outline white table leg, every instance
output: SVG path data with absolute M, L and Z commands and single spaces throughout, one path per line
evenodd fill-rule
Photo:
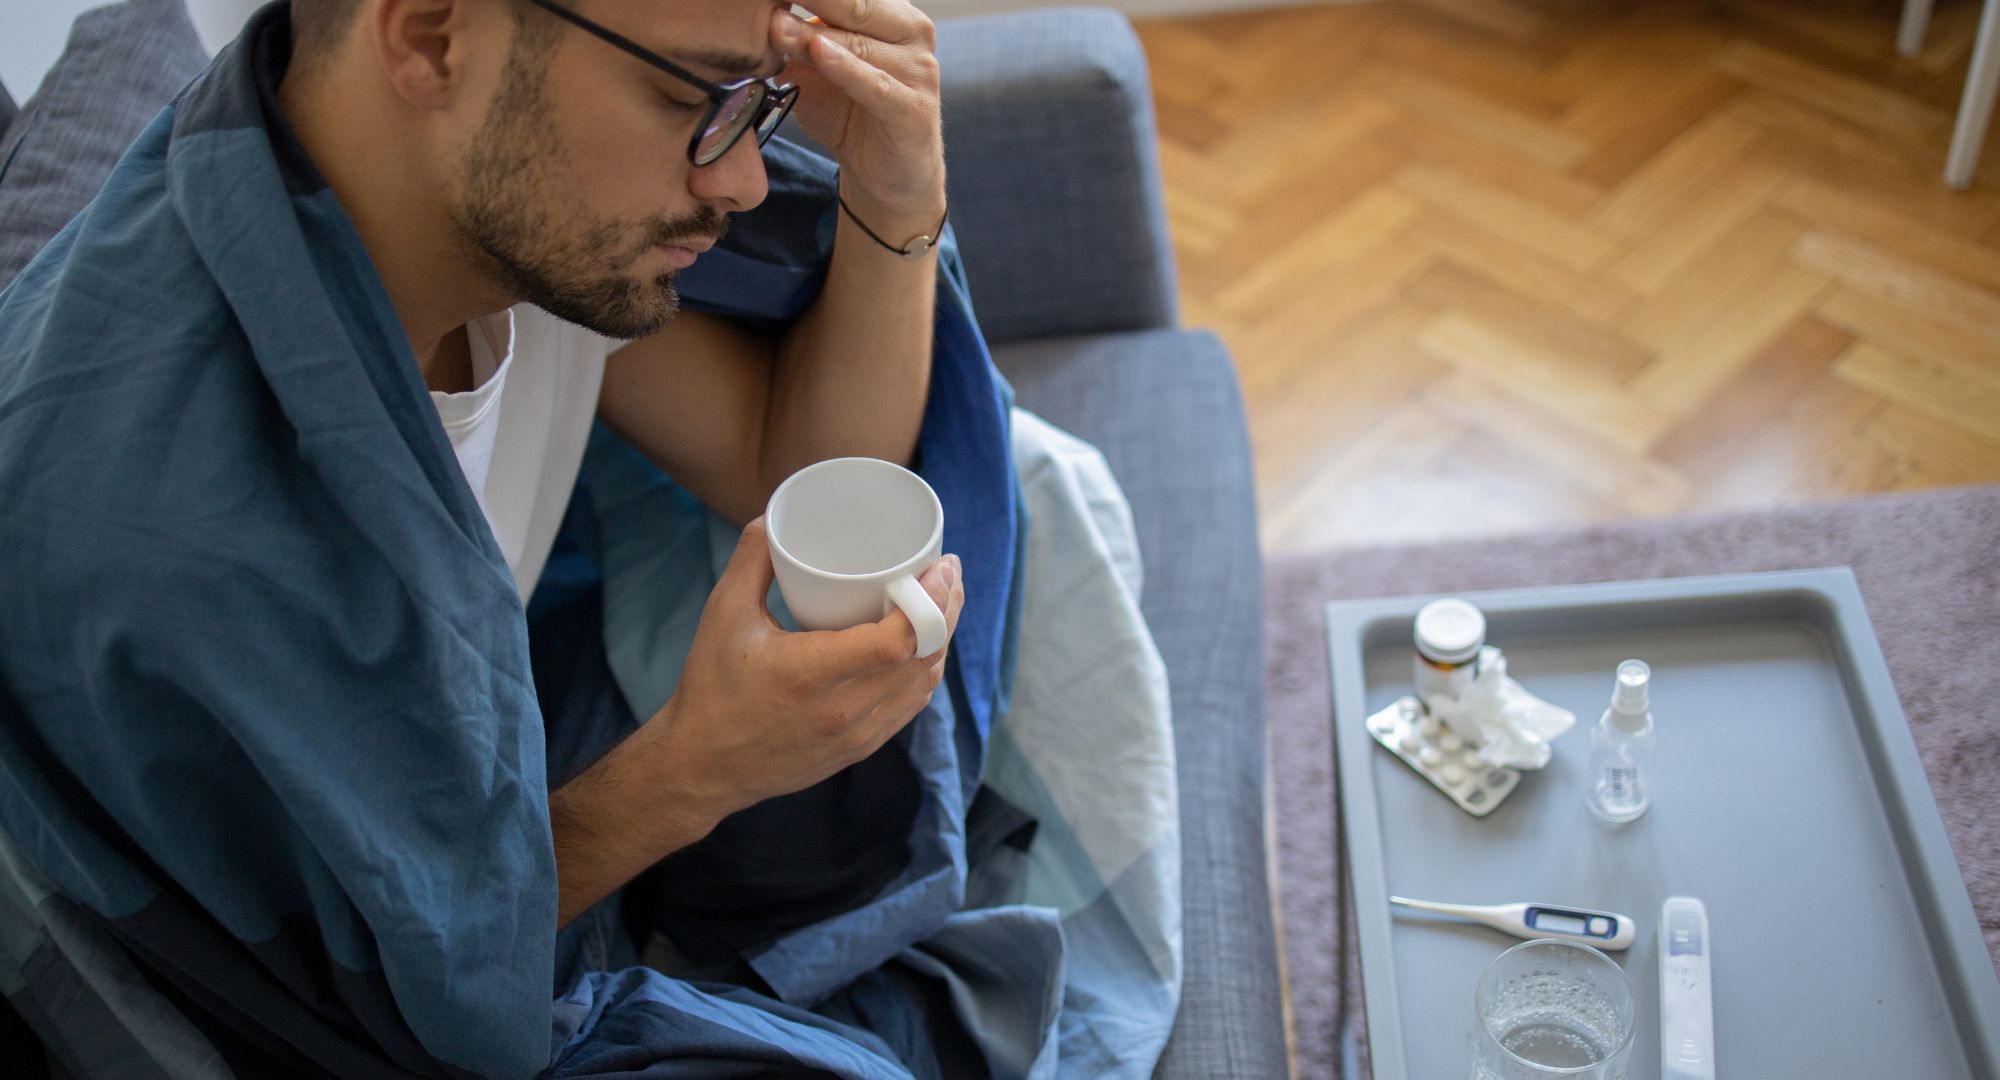
M 1897 47 L 1900 54 L 1906 57 L 1914 57 L 1921 49 L 1935 0 L 1905 0 L 1897 40 Z
M 1995 104 L 1996 94 L 2000 94 L 2000 0 L 1986 0 L 1945 171 L 1947 187 L 1961 191 L 1970 186 Z

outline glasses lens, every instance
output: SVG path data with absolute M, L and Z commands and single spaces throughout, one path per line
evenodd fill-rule
M 753 120 L 765 95 L 763 83 L 752 82 L 731 91 L 720 105 L 698 144 L 696 156 L 698 164 L 708 164 L 724 155 Z
M 787 85 L 778 88 L 774 96 L 768 97 L 757 125 L 757 138 L 760 146 L 769 140 L 788 114 L 797 99 L 799 91 L 796 85 Z

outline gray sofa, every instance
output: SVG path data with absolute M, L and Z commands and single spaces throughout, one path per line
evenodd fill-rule
M 1131 499 L 1147 569 L 1144 606 L 1169 670 L 1176 728 L 1183 840 L 1185 979 L 1180 1015 L 1157 1076 L 1276 1079 L 1287 1074 L 1275 936 L 1266 876 L 1261 564 L 1244 416 L 1231 359 L 1213 334 L 1177 329 L 1173 260 L 1165 223 L 1144 54 L 1129 22 L 1104 8 L 1047 10 L 949 21 L 940 29 L 952 208 L 980 320 L 1022 404 L 1101 446 Z M 167 96 L 164 91 L 121 136 L 128 140 Z M 23 174 L 0 176 L 0 208 Z M 0 146 L 0 158 L 33 118 L 26 114 Z M 0 130 L 11 102 L 0 87 Z M 55 214 L 51 234 L 76 207 Z M 0 1042 L 11 1018 L 0 1014 Z
M 940 44 L 951 204 L 980 321 L 1022 404 L 1100 446 L 1131 499 L 1146 568 L 1144 608 L 1170 672 L 1180 784 L 1186 964 L 1182 1007 L 1158 1077 L 1280 1078 L 1288 1074 L 1264 844 L 1264 747 L 1261 573 L 1249 441 L 1231 357 L 1213 334 L 1177 328 L 1173 258 L 1165 221 L 1145 57 L 1128 21 L 1110 10 L 1079 8 L 968 18 L 944 23 Z

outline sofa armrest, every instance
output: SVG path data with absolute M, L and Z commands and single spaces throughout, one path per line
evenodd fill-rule
M 1223 344 L 1207 331 L 1156 330 L 1144 333 L 1038 340 L 995 348 L 995 359 L 1012 379 L 1021 404 L 1099 447 L 1130 501 L 1144 568 L 1142 606 L 1167 670 L 1173 711 L 1180 820 L 1184 973 L 1179 1013 L 1153 1080 L 1283 1080 L 1288 1070 L 1281 986 L 1266 853 L 1263 593 L 1251 451 L 1235 369 Z
M 1166 225 L 1146 58 L 1126 17 L 1106 8 L 1056 8 L 946 20 L 938 27 L 950 206 L 982 328 L 991 341 L 1172 326 L 1177 322 L 1173 254 Z

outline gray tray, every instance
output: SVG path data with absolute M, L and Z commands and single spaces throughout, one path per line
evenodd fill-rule
M 1328 604 L 1337 769 L 1375 1080 L 1455 1080 L 1469 1073 L 1474 985 L 1485 964 L 1518 940 L 1481 927 L 1390 911 L 1388 894 L 1475 904 L 1533 900 L 1620 911 L 1638 919 L 1639 942 L 1621 955 L 1640 1014 L 1630 1080 L 1658 1077 L 1656 926 L 1662 899 L 1680 893 L 1703 899 L 1711 922 L 1718 1074 L 1746 1080 L 1923 1078 L 1929 1080 L 2000 1077 L 2000 986 L 1852 573 L 1828 570 L 1464 594 L 1488 615 L 1488 641 L 1506 651 L 1510 673 L 1535 694 L 1577 713 L 1578 725 L 1555 742 L 1555 757 L 1484 820 L 1470 817 L 1369 737 L 1364 718 L 1411 690 L 1411 627 L 1425 596 Z M 1646 816 L 1620 828 L 1599 823 L 1583 806 L 1589 730 L 1608 700 L 1615 663 L 1629 656 L 1651 663 L 1658 745 L 1649 774 L 1654 799 Z

